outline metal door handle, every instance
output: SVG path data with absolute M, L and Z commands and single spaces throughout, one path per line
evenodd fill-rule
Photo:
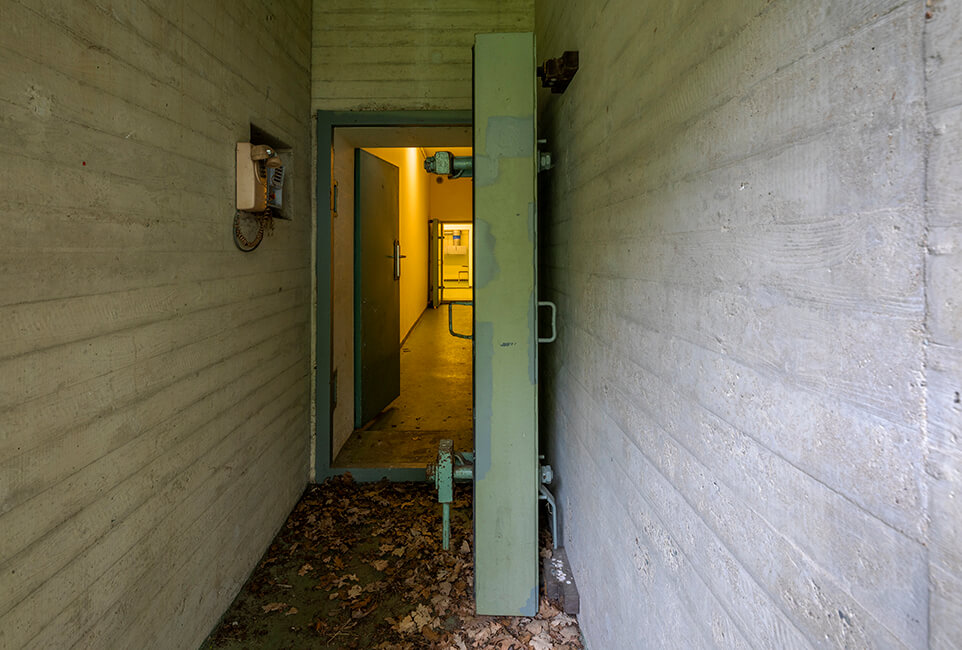
M 399 241 L 395 239 L 394 244 L 394 251 L 393 255 L 394 263 L 394 279 L 399 280 L 401 271 L 400 266 L 400 260 L 407 257 L 406 255 L 401 255 Z
M 474 334 L 468 335 L 455 332 L 453 328 L 453 314 L 452 309 L 454 304 L 469 306 L 473 306 L 473 301 L 453 301 L 448 303 L 448 309 L 449 331 L 451 335 L 460 338 L 472 340 Z
M 551 310 L 551 333 L 550 337 L 538 337 L 538 343 L 551 343 L 555 341 L 557 337 L 557 325 L 556 321 L 557 313 L 557 309 L 556 304 L 550 301 L 538 301 L 538 307 L 549 307 Z

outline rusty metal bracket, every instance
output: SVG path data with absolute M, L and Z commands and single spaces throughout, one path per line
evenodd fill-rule
M 547 59 L 542 65 L 537 68 L 537 75 L 541 79 L 542 87 L 549 88 L 556 94 L 563 93 L 579 69 L 579 51 L 565 51 L 562 56 L 554 59 Z

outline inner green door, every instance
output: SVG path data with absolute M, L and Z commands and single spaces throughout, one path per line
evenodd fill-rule
M 400 319 L 399 192 L 399 173 L 397 167 L 363 150 L 357 149 L 355 155 L 355 268 L 354 272 L 355 308 L 355 427 L 363 427 L 400 395 L 400 346 L 399 337 Z

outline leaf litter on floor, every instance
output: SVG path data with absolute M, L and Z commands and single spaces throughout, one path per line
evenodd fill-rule
M 341 648 L 361 650 L 479 649 L 518 650 L 582 650 L 577 621 L 542 596 L 538 614 L 533 617 L 495 617 L 474 615 L 471 507 L 471 486 L 457 485 L 451 520 L 452 551 L 441 550 L 441 512 L 434 493 L 426 483 L 356 483 L 347 474 L 308 488 L 221 622 L 205 642 L 203 648 Z M 542 531 L 542 555 L 550 554 L 550 535 Z

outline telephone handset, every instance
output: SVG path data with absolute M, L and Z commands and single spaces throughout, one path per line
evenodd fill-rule
M 268 145 L 255 145 L 237 142 L 236 153 L 237 174 L 236 179 L 236 196 L 237 210 L 248 212 L 263 212 L 271 208 L 279 210 L 284 206 L 282 192 L 284 176 L 284 167 L 276 151 Z
M 284 167 L 276 151 L 270 145 L 255 145 L 241 142 L 236 144 L 236 210 L 233 222 L 233 236 L 235 244 L 242 251 L 249 252 L 255 249 L 262 240 L 266 230 L 272 233 L 274 216 L 281 216 L 279 212 L 283 206 L 283 197 Z

